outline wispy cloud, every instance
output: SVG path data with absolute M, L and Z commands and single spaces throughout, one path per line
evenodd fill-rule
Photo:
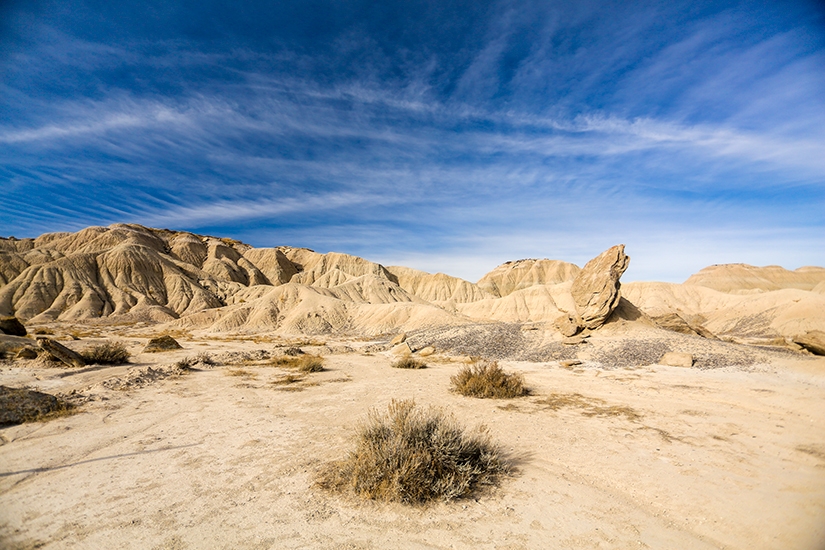
M 766 230 L 789 241 L 764 241 L 815 263 L 825 224 L 825 70 L 825 48 L 796 27 L 771 28 L 747 9 L 658 5 L 610 8 L 588 3 L 558 7 L 527 1 L 472 14 L 474 24 L 448 49 L 438 49 L 451 38 L 445 21 L 430 29 L 440 40 L 402 46 L 396 37 L 363 34 L 374 22 L 345 30 L 325 47 L 320 40 L 243 43 L 220 47 L 194 39 L 135 37 L 106 43 L 78 37 L 55 22 L 41 24 L 27 48 L 8 56 L 0 92 L 7 100 L 0 113 L 0 172 L 5 194 L 0 210 L 5 232 L 35 232 L 119 221 L 224 232 L 257 240 L 281 235 L 303 245 L 413 261 L 431 271 L 434 263 L 478 266 L 522 256 L 550 256 L 579 262 L 616 240 L 655 235 L 645 253 L 664 254 L 670 241 L 711 249 L 707 235 L 742 229 L 731 250 L 745 250 L 747 239 L 764 239 Z M 808 252 L 790 242 L 791 237 L 810 246 Z

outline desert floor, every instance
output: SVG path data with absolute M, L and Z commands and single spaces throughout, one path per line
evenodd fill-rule
M 0 371 L 0 384 L 66 394 L 75 389 L 84 401 L 78 414 L 0 429 L 0 541 L 5 548 L 474 548 L 638 548 L 825 549 L 825 358 L 780 356 L 768 363 L 706 370 L 659 366 L 613 369 L 589 362 L 568 369 L 557 363 L 501 362 L 507 370 L 522 372 L 533 394 L 515 400 L 481 400 L 451 394 L 448 380 L 463 364 L 461 357 L 432 356 L 424 370 L 392 370 L 388 353 L 364 351 L 365 342 L 327 342 L 324 348 L 303 347 L 324 353 L 327 370 L 292 384 L 277 384 L 287 371 L 256 363 L 254 350 L 273 350 L 272 342 L 199 338 L 180 340 L 186 349 L 172 353 L 139 354 L 146 339 L 131 337 L 132 363 L 122 367 L 67 369 L 6 362 Z M 319 468 L 350 450 L 354 428 L 369 410 L 401 398 L 445 408 L 467 427 L 485 424 L 513 463 L 514 473 L 498 486 L 469 499 L 418 507 L 353 500 L 321 490 L 313 484 Z M 180 359 L 203 351 L 216 355 L 223 364 L 163 378 L 145 370 L 150 366 L 161 372 Z

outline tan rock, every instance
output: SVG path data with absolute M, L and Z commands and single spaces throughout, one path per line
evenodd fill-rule
M 412 354 L 412 350 L 409 345 L 405 341 L 395 346 L 390 350 L 393 355 L 397 355 L 401 356 L 408 355 Z
M 578 345 L 584 343 L 587 338 L 580 335 L 569 337 L 562 339 L 562 344 L 567 345 Z
M 571 288 L 571 292 L 576 304 L 577 313 L 582 320 L 582 325 L 587 328 L 598 328 L 604 323 L 616 307 L 621 296 L 619 279 L 629 265 L 629 257 L 624 254 L 624 245 L 616 245 L 588 262 L 575 279 Z
M 569 360 L 563 360 L 559 362 L 560 366 L 564 368 L 568 368 L 582 364 L 582 361 L 578 360 L 574 360 L 573 359 Z
M 580 320 L 575 316 L 571 314 L 566 314 L 557 318 L 554 322 L 555 325 L 564 337 L 571 337 L 577 334 L 581 328 Z
M 401 333 L 392 338 L 392 339 L 389 343 L 390 346 L 395 346 L 402 343 L 406 341 L 407 337 L 406 333 Z
M 0 333 L 16 336 L 26 336 L 27 332 L 24 325 L 14 316 L 10 316 L 6 317 L 0 317 Z
M 690 353 L 674 352 L 666 352 L 659 361 L 659 364 L 669 366 L 689 368 L 693 366 L 693 357 Z
M 816 355 L 825 355 L 825 332 L 817 330 L 810 331 L 803 335 L 794 337 L 793 342 L 801 346 Z
M 419 356 L 420 356 L 424 357 L 432 355 L 435 353 L 435 348 L 431 346 L 427 346 L 416 352 Z
M 81 368 L 85 366 L 85 362 L 80 354 L 49 338 L 43 337 L 38 337 L 37 341 L 41 348 L 43 349 L 56 359 L 71 367 Z
M 182 349 L 182 346 L 172 337 L 168 335 L 164 335 L 162 336 L 150 339 L 143 351 L 145 353 L 152 353 Z

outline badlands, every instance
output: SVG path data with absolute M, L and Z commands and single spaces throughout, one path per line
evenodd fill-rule
M 253 248 L 238 241 L 124 224 L 26 239 L 0 239 L 0 544 L 4 548 L 481 548 L 824 549 L 825 534 L 825 268 L 786 269 L 732 264 L 706 267 L 681 284 L 619 281 L 630 261 L 621 244 L 604 251 L 583 267 L 557 260 L 531 259 L 503 263 L 475 283 L 337 253 L 320 254 L 299 247 Z M 441 409 L 466 428 L 484 425 L 511 469 L 495 486 L 481 487 L 462 498 L 420 505 L 368 500 L 326 490 L 317 483 L 320 471 L 352 450 L 356 427 L 371 413 L 402 399 Z M 514 399 L 478 399 L 451 392 L 450 378 L 477 358 L 498 362 L 507 372 L 522 374 L 528 394 Z M 109 365 L 89 351 L 106 343 L 127 350 L 131 358 Z M 290 357 L 317 356 L 324 370 L 302 373 L 290 368 Z M 427 364 L 423 369 L 391 369 L 393 362 L 407 355 Z

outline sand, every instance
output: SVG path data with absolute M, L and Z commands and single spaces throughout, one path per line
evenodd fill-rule
M 632 548 L 825 549 L 825 360 L 788 352 L 768 354 L 765 362 L 708 369 L 637 365 L 620 368 L 591 360 L 567 369 L 558 362 L 501 361 L 506 369 L 523 373 L 532 395 L 514 400 L 479 400 L 449 393 L 449 379 L 464 363 L 461 357 L 433 355 L 426 370 L 391 369 L 389 353 L 376 351 L 384 341 L 342 340 L 291 343 L 325 355 L 327 370 L 296 384 L 278 385 L 287 371 L 253 360 L 277 352 L 284 339 L 256 336 L 257 340 L 204 335 L 178 338 L 186 349 L 170 353 L 140 354 L 149 336 L 121 330 L 134 355 L 131 365 L 77 369 L 49 368 L 35 361 L 1 364 L 0 384 L 31 387 L 73 397 L 81 405 L 76 415 L 0 429 L 0 539 L 4 548 L 573 548 Z M 420 507 L 357 501 L 316 488 L 313 478 L 321 466 L 347 453 L 356 424 L 374 407 L 382 408 L 400 397 L 443 408 L 468 427 L 484 423 L 512 462 L 514 473 L 495 488 L 463 500 Z M 173 363 L 206 351 L 223 364 L 179 373 Z M 78 349 L 101 340 L 85 338 L 79 342 L 64 342 Z M 590 337 L 611 344 L 622 334 Z

